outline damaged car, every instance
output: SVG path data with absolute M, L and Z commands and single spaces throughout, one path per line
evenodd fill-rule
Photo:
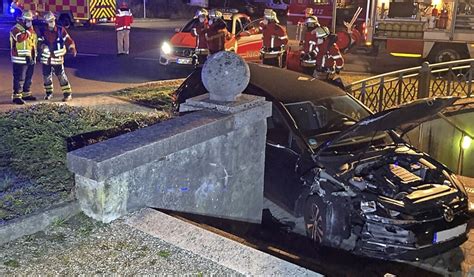
M 318 245 L 340 248 L 357 254 L 380 258 L 413 260 L 438 254 L 459 246 L 467 239 L 468 199 L 464 186 L 448 168 L 425 153 L 417 150 L 401 137 L 404 133 L 434 116 L 455 102 L 457 98 L 437 98 L 420 100 L 375 114 L 346 92 L 336 86 L 298 73 L 257 64 L 249 64 L 251 75 L 250 83 L 244 93 L 261 96 L 272 102 L 273 114 L 267 121 L 267 137 L 264 197 L 272 204 L 270 209 L 273 215 L 285 213 L 295 224 L 293 231 L 305 234 Z M 176 92 L 177 103 L 182 103 L 188 98 L 207 93 L 201 81 L 201 74 L 199 69 L 189 76 Z

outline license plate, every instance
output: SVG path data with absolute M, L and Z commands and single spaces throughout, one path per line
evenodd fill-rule
M 451 239 L 459 236 L 466 232 L 467 227 L 467 223 L 462 225 L 458 226 L 451 229 L 441 231 L 434 234 L 433 243 L 438 243 L 449 240 Z
M 192 63 L 192 59 L 190 58 L 178 58 L 177 61 L 178 64 L 190 64 Z

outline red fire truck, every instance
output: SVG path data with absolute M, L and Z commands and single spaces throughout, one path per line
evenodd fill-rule
M 314 14 L 318 17 L 320 24 L 334 28 L 338 35 L 338 46 L 342 49 L 347 51 L 351 46 L 357 45 L 366 47 L 371 53 L 378 54 L 385 53 L 395 57 L 416 58 L 426 59 L 432 62 L 439 62 L 474 57 L 474 5 L 468 0 L 420 0 L 409 2 L 390 2 L 386 0 L 339 0 L 335 3 L 331 0 L 291 0 L 288 11 L 288 33 L 296 37 L 298 23 L 304 16 L 304 10 L 308 7 L 314 8 Z M 355 35 L 349 40 L 347 29 L 343 22 L 349 22 L 356 12 L 358 7 L 363 9 L 354 20 Z
M 23 9 L 30 10 L 39 16 L 48 11 L 50 11 L 56 14 L 59 23 L 63 26 L 67 27 L 76 24 L 93 24 L 101 22 L 112 22 L 115 20 L 116 8 L 116 0 L 20 0 L 15 1 L 15 5 Z

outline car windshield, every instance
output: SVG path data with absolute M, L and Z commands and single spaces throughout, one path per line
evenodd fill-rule
M 186 24 L 181 31 L 181 32 L 186 33 L 190 33 L 192 30 L 199 22 L 197 18 L 193 19 Z M 232 32 L 232 20 L 224 20 L 225 24 L 226 22 L 226 27 L 229 32 Z
M 326 98 L 315 101 L 307 101 L 295 103 L 290 103 L 285 105 L 295 121 L 297 126 L 307 140 L 308 144 L 313 148 L 317 148 L 323 143 L 334 138 L 339 133 L 346 130 L 356 123 L 361 119 L 370 115 L 366 109 L 347 95 Z M 374 133 L 366 136 L 360 136 L 356 137 L 349 134 L 329 146 L 328 149 L 340 151 L 350 150 L 355 152 L 358 148 L 362 149 L 367 147 L 365 142 L 375 145 L 382 144 L 393 143 L 390 136 L 387 132 Z

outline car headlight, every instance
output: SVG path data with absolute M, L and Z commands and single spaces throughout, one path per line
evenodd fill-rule
M 164 42 L 162 45 L 161 50 L 164 54 L 168 55 L 172 53 L 173 48 L 172 47 L 168 42 Z
M 360 207 L 363 213 L 371 213 L 376 211 L 377 210 L 376 206 L 376 202 L 374 201 L 361 201 L 360 203 Z

